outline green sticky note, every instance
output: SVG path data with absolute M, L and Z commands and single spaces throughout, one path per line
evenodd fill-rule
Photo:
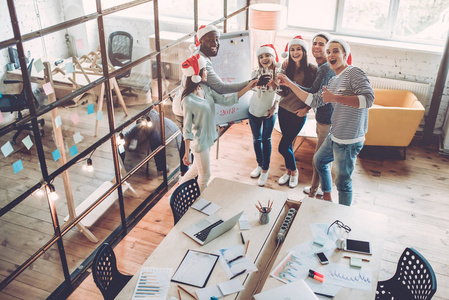
M 326 244 L 327 240 L 327 239 L 321 236 L 317 236 L 314 240 L 313 243 L 318 245 L 320 246 L 324 246 Z
M 360 268 L 362 267 L 362 260 L 361 258 L 351 257 L 350 261 L 350 265 L 351 267 Z

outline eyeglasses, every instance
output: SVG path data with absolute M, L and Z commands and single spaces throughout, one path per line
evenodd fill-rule
M 328 228 L 327 233 L 328 235 L 329 233 L 329 231 L 331 227 L 335 224 L 340 228 L 344 229 L 347 232 L 345 233 L 349 233 L 351 230 L 351 228 L 339 220 L 334 221 Z

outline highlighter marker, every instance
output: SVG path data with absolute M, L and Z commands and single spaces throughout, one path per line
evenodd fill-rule
M 310 273 L 313 277 L 314 275 L 316 276 L 324 278 L 324 275 L 317 272 L 311 269 L 309 269 L 309 275 Z
M 318 281 L 323 282 L 324 282 L 324 278 L 314 275 L 313 275 L 309 273 L 309 277 L 310 277 Z

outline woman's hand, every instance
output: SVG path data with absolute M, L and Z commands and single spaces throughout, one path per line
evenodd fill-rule
M 281 85 L 288 87 L 292 84 L 292 82 L 285 74 L 279 73 L 276 76 L 277 81 L 278 79 L 278 84 Z
M 274 116 L 274 111 L 275 113 L 276 107 L 277 105 L 275 104 L 268 110 L 266 118 L 268 119 Z
M 282 64 L 282 69 L 285 70 L 287 69 L 288 65 L 288 59 L 284 60 L 284 62 Z
M 183 163 L 187 166 L 191 165 L 193 163 L 190 160 L 190 155 L 189 151 L 186 151 L 183 157 Z
M 307 114 L 310 109 L 310 107 L 308 106 L 305 107 L 295 111 L 294 113 L 299 117 L 303 117 L 307 115 Z
M 333 93 L 324 86 L 323 87 L 322 98 L 324 103 L 336 102 L 336 98 L 334 93 Z

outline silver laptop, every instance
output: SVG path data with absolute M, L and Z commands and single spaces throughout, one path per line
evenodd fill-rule
M 191 226 L 184 230 L 184 233 L 197 242 L 202 245 L 206 244 L 229 230 L 234 227 L 243 213 L 243 210 L 241 212 L 229 219 L 225 221 L 221 219 L 218 215 L 214 214 L 203 219 L 197 223 Z

